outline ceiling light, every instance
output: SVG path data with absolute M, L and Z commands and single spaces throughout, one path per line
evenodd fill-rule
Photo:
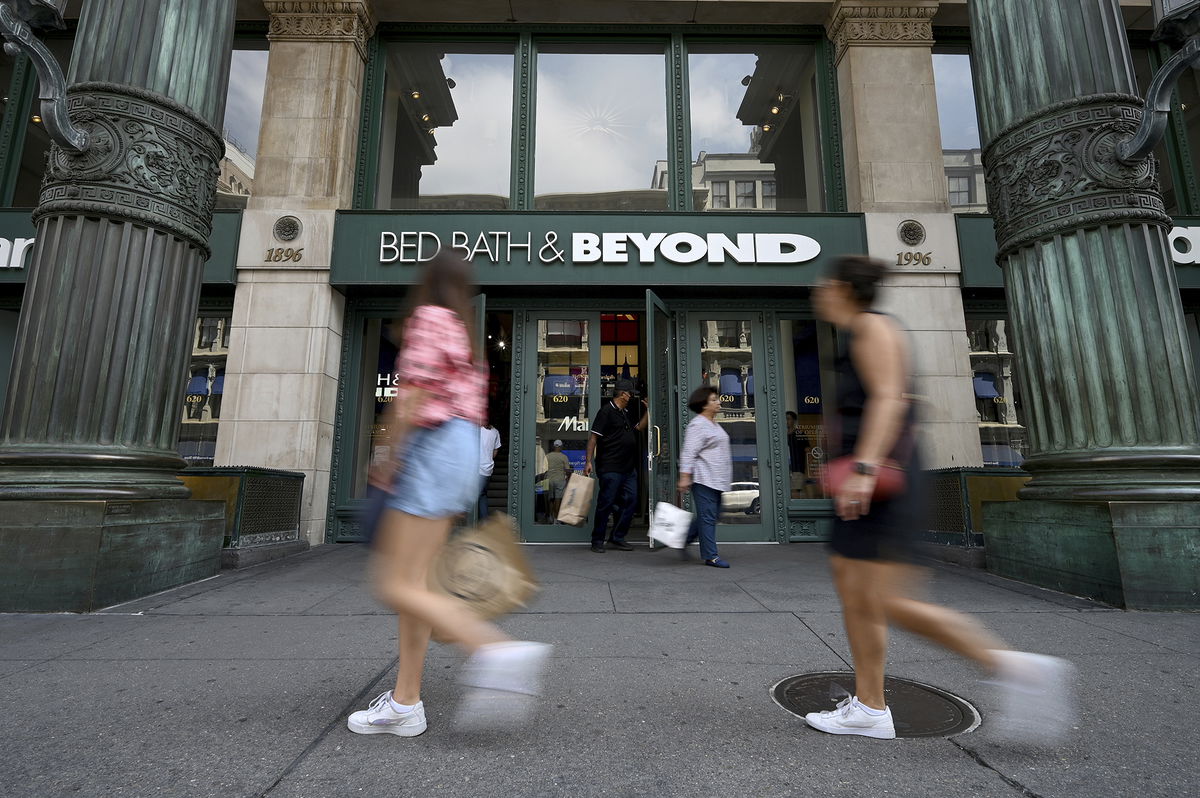
M 763 132 L 770 132 L 772 128 L 772 125 L 770 123 L 762 125 L 762 128 Z
M 770 113 L 774 115 L 778 115 L 782 109 L 777 105 L 775 105 L 770 108 Z
M 427 130 L 428 135 L 434 135 L 435 133 L 435 128 L 432 127 Z
M 420 99 L 422 95 L 419 90 L 414 89 L 409 92 L 411 99 L 416 100 Z
M 431 118 L 431 116 L 427 113 L 426 113 L 421 116 L 421 120 L 426 123 L 430 122 Z
M 32 122 L 41 124 L 40 123 L 42 122 L 42 117 L 38 115 L 35 115 L 31 117 Z

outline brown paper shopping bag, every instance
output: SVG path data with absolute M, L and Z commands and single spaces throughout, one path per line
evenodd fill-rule
M 430 574 L 430 588 L 438 592 L 467 603 L 474 613 L 485 619 L 495 618 L 525 604 L 537 590 L 537 582 L 518 540 L 512 519 L 507 515 L 496 513 L 475 526 L 456 533 L 449 539 L 436 559 Z
M 596 479 L 574 471 L 567 482 L 557 518 L 561 523 L 577 526 L 583 525 L 587 520 L 590 514 L 596 483 Z

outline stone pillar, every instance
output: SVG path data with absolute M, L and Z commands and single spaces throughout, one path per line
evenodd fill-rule
M 330 485 L 330 468 L 343 335 L 344 296 L 329 284 L 334 210 L 351 206 L 367 42 L 375 25 L 367 0 L 312 1 L 268 0 L 270 49 L 254 190 L 243 219 L 225 395 L 215 461 L 219 465 L 246 464 L 305 472 L 301 536 L 313 544 L 324 542 Z M 265 262 L 267 248 L 304 249 L 301 260 L 288 263 Z
M 36 211 L 37 238 L 24 297 L 0 439 L 0 499 L 7 500 L 0 530 L 0 609 L 88 609 L 213 573 L 218 565 L 223 522 L 212 523 L 212 503 L 187 503 L 188 492 L 175 475 L 185 465 L 174 448 L 204 261 L 208 256 L 235 11 L 235 0 L 111 0 L 84 5 L 70 68 L 67 104 L 72 121 L 90 136 L 90 146 L 80 155 L 53 145 Z
M 924 396 L 922 442 L 928 468 L 980 466 L 982 459 L 959 277 L 961 271 L 955 222 L 948 201 L 934 82 L 932 21 L 940 0 L 838 0 L 827 23 L 828 35 L 835 45 L 847 184 L 848 210 L 865 213 L 869 254 L 893 265 L 893 274 L 881 299 L 881 307 L 896 315 L 911 333 L 919 395 Z M 931 257 L 895 267 L 898 252 L 922 253 Z
M 1197 606 L 1200 582 L 1195 501 L 1200 497 L 1200 436 L 1195 374 L 1166 235 L 1172 222 L 1165 212 L 1152 158 L 1129 167 L 1115 160 L 1116 143 L 1131 136 L 1143 116 L 1118 0 L 979 0 L 970 6 L 989 201 L 994 217 L 1029 425 L 1031 455 L 1024 466 L 1033 476 L 1017 504 L 989 509 L 989 566 L 1011 575 L 1133 606 Z

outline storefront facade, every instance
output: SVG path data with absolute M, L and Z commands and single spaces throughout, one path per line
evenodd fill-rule
M 894 265 L 883 305 L 910 330 L 923 407 L 925 448 L 932 468 L 1011 468 L 1020 464 L 1025 444 L 1021 397 L 1004 334 L 1006 311 L 989 218 L 955 213 L 987 207 L 977 142 L 951 136 L 950 111 L 971 128 L 970 83 L 966 2 L 846 0 L 758 2 L 752 19 L 742 3 L 579 2 L 549 7 L 481 3 L 441 10 L 417 2 L 374 0 L 243 3 L 229 98 L 214 256 L 226 271 L 206 279 L 187 391 L 181 402 L 181 453 L 193 464 L 254 465 L 305 472 L 303 530 L 312 544 L 358 539 L 354 517 L 389 397 L 396 328 L 421 261 L 439 247 L 472 259 L 479 278 L 478 314 L 492 377 L 488 410 L 504 441 L 488 496 L 515 517 L 529 542 L 584 542 L 587 530 L 553 524 L 542 481 L 546 453 L 556 440 L 578 468 L 589 426 L 619 376 L 641 384 L 650 412 L 639 519 L 657 499 L 672 500 L 687 393 L 704 382 L 720 389 L 723 422 L 734 441 L 734 485 L 722 513 L 721 540 L 775 542 L 821 539 L 832 513 L 818 480 L 828 449 L 822 418 L 837 344 L 835 332 L 813 319 L 809 295 L 825 264 L 840 254 L 867 252 Z M 36 196 L 41 129 L 32 121 L 28 77 L 19 64 L 10 75 L 2 130 L 0 248 L 0 349 L 19 311 L 19 242 L 33 235 L 24 205 Z M 1192 296 L 1191 233 L 1200 198 L 1191 162 L 1191 87 L 1182 87 L 1172 134 L 1159 153 L 1164 192 L 1183 229 L 1176 244 L 1184 303 Z M 1146 41 L 1150 11 L 1130 2 L 1125 10 L 1139 71 L 1149 73 L 1162 54 Z

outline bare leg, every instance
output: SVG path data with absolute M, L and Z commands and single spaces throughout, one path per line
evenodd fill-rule
M 870 564 L 875 569 L 877 582 L 885 587 L 884 608 L 888 620 L 906 630 L 925 638 L 974 661 L 991 673 L 996 667 L 995 651 L 1008 648 L 1005 644 L 968 616 L 950 609 L 911 598 L 908 593 L 917 573 L 917 567 L 898 563 L 878 562 Z
M 831 556 L 834 580 L 843 608 L 843 616 L 855 672 L 855 690 L 859 702 L 873 709 L 885 709 L 884 674 L 887 640 L 887 620 L 884 608 L 884 598 L 872 568 L 873 562 L 842 557 L 836 554 Z
M 420 700 L 420 685 L 431 629 L 436 629 L 443 638 L 453 641 L 469 653 L 486 644 L 508 640 L 496 627 L 481 620 L 467 609 L 453 600 L 430 591 L 427 585 L 429 569 L 434 558 L 446 540 L 450 527 L 451 519 L 428 519 L 388 509 L 377 539 L 374 586 L 377 596 L 397 613 L 399 620 L 399 664 L 394 698 L 398 703 L 412 704 Z

